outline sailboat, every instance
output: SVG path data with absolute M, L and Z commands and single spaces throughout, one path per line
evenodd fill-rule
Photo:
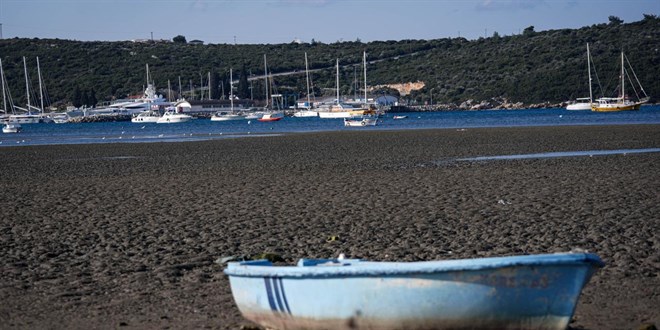
M 268 100 L 269 98 L 268 77 L 268 73 L 267 66 L 266 55 L 264 54 L 265 83 L 266 99 L 266 110 L 260 118 L 256 119 L 261 122 L 272 122 L 281 120 L 283 117 L 283 113 L 274 111 L 275 99 L 276 97 L 280 97 L 282 95 L 274 94 L 269 97 L 273 98 L 270 108 Z
M 20 124 L 16 123 L 11 123 L 7 120 L 10 119 L 6 115 L 8 111 L 8 107 L 7 100 L 8 89 L 6 89 L 6 82 L 4 76 L 4 71 L 2 67 L 2 62 L 0 58 L 0 83 L 2 84 L 3 104 L 4 109 L 3 110 L 3 115 L 2 119 L 4 123 L 2 130 L 3 133 L 18 133 L 21 129 Z M 12 108 L 13 110 L 13 105 L 10 105 Z M 11 97 L 8 98 L 11 99 Z
M 596 103 L 593 103 L 591 107 L 592 111 L 601 112 L 627 111 L 630 110 L 639 110 L 642 104 L 648 102 L 649 97 L 644 90 L 629 62 L 628 65 L 633 76 L 631 77 L 625 69 L 625 62 L 627 59 L 622 51 L 621 53 L 621 64 L 619 97 L 614 98 L 606 97 L 602 97 L 596 100 Z M 638 99 L 637 101 L 633 101 L 627 98 L 625 91 L 625 78 L 634 78 L 643 96 L 644 97 L 640 97 L 638 92 L 634 85 L 631 84 L 634 92 Z
M 245 117 L 234 112 L 234 106 L 233 99 L 234 101 L 233 88 L 233 72 L 231 68 L 230 69 L 230 108 L 230 112 L 220 111 L 211 116 L 211 121 L 223 121 L 240 120 L 245 119 Z
M 570 104 L 566 106 L 566 110 L 591 110 L 592 105 L 593 101 L 592 86 L 591 70 L 589 45 L 587 42 L 587 56 L 588 70 L 589 92 L 589 97 L 577 98 L 575 103 Z
M 366 79 L 366 52 L 364 52 L 363 55 L 364 82 L 364 96 L 365 108 L 362 113 L 359 117 L 347 118 L 344 119 L 344 125 L 347 126 L 357 127 L 358 126 L 377 126 L 377 115 L 375 110 L 368 108 L 367 102 L 368 100 L 367 96 Z
M 0 60 L 0 84 L 2 84 L 3 107 L 0 111 L 3 114 L 0 114 L 0 120 L 4 122 L 8 120 L 11 112 L 13 114 L 13 102 L 11 102 L 11 96 L 9 93 L 8 87 L 5 80 L 4 76 L 4 72 L 1 57 Z M 9 100 L 11 104 L 6 103 L 9 95 Z
M 27 107 L 25 108 L 14 106 L 14 108 L 19 109 L 26 112 L 23 114 L 14 114 L 9 116 L 9 123 L 20 124 L 29 124 L 47 122 L 51 122 L 50 118 L 44 119 L 48 117 L 43 116 L 43 114 L 33 114 L 31 108 L 38 109 L 36 106 L 31 105 L 29 77 L 28 77 L 26 61 L 25 57 L 23 57 L 24 70 L 25 76 L 26 87 Z M 39 110 L 43 111 L 42 109 Z M 43 97 L 42 100 L 43 103 Z
M 354 108 L 350 105 L 341 102 L 339 92 L 339 62 L 337 58 L 336 63 L 336 98 L 335 103 L 329 106 L 319 109 L 318 114 L 320 118 L 330 119 L 337 118 L 351 118 L 357 115 L 362 115 L 363 111 Z
M 293 114 L 294 117 L 318 117 L 318 111 L 314 110 L 312 110 L 312 104 L 310 98 L 310 89 L 309 74 L 307 54 L 305 51 L 305 61 L 307 88 L 307 98 L 306 109 L 298 111 Z

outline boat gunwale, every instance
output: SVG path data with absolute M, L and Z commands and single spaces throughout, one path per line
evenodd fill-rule
M 604 267 L 604 263 L 597 255 L 589 253 L 557 253 L 549 254 L 464 259 L 409 262 L 389 262 L 365 261 L 357 259 L 301 259 L 297 266 L 274 266 L 268 260 L 256 260 L 237 262 L 229 262 L 224 272 L 230 276 L 249 277 L 324 278 L 342 276 L 384 276 L 439 273 L 451 272 L 491 270 L 500 268 L 546 266 L 572 266 L 589 264 L 593 267 Z M 327 267 L 322 262 L 330 263 Z M 312 265 L 300 266 L 305 263 Z

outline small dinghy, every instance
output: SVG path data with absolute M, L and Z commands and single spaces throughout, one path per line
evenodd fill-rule
M 229 262 L 225 272 L 229 277 L 233 297 L 243 316 L 267 328 L 284 329 L 468 329 L 478 328 L 501 329 L 565 329 L 569 324 L 582 289 L 596 270 L 605 265 L 597 255 L 585 253 L 550 254 L 420 262 L 371 262 L 354 259 L 301 259 L 296 266 L 274 266 L 267 260 Z

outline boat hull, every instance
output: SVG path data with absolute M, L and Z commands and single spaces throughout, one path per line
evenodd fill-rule
M 318 113 L 318 117 L 323 119 L 352 118 L 353 116 L 351 112 L 349 111 L 319 111 Z
M 8 120 L 9 123 L 16 124 L 33 124 L 40 123 L 44 122 L 43 118 L 39 115 L 11 115 Z
M 225 271 L 229 276 L 232 292 L 239 309 L 245 317 L 263 326 L 281 329 L 352 329 L 357 328 L 380 329 L 471 329 L 475 328 L 494 329 L 514 328 L 535 329 L 565 329 L 573 314 L 580 292 L 593 273 L 603 263 L 596 256 L 581 254 L 564 254 L 412 263 L 365 263 L 354 261 L 335 267 L 278 267 L 260 266 L 258 262 L 231 263 Z M 314 268 L 312 272 L 306 272 L 303 268 Z
M 571 104 L 566 106 L 566 110 L 590 110 L 592 109 L 592 105 L 589 103 L 574 103 L 576 104 Z
M 295 112 L 293 115 L 293 117 L 303 118 L 310 117 L 318 117 L 319 115 L 320 114 L 316 111 L 308 110 L 303 110 L 301 111 Z
M 278 121 L 282 119 L 282 117 L 277 117 L 265 118 L 264 117 L 256 119 L 261 122 L 271 122 Z
M 165 123 L 165 124 L 169 123 L 182 123 L 190 121 L 193 118 L 189 117 L 169 117 L 165 118 L 161 117 L 155 122 L 160 124 Z
M 374 118 L 367 118 L 363 119 L 344 119 L 344 125 L 348 127 L 357 127 L 372 126 L 376 126 L 377 122 L 378 121 Z
M 213 116 L 211 117 L 211 121 L 224 121 L 241 120 L 245 119 L 245 117 L 238 115 L 225 115 L 223 116 Z
M 160 118 L 159 116 L 139 116 L 137 117 L 133 117 L 131 120 L 132 123 L 157 123 Z
M 591 109 L 596 112 L 609 112 L 624 111 L 639 110 L 641 106 L 642 103 L 636 103 L 632 104 L 610 104 L 605 106 L 599 105 L 593 105 Z
M 22 129 L 22 127 L 18 124 L 17 124 L 8 123 L 3 126 L 2 131 L 4 133 L 17 133 L 21 131 Z

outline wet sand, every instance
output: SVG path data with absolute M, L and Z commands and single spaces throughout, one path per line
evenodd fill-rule
M 213 261 L 225 256 L 276 253 L 292 264 L 299 258 L 329 258 L 344 253 L 347 257 L 373 260 L 414 261 L 560 252 L 578 248 L 598 254 L 606 263 L 583 291 L 571 327 L 581 329 L 635 329 L 645 323 L 660 323 L 660 153 L 622 154 L 515 160 L 457 161 L 469 157 L 571 151 L 660 148 L 660 124 L 635 126 L 502 128 L 369 132 L 336 132 L 178 143 L 0 147 L 0 328 L 208 328 L 235 329 L 252 324 L 242 318 L 234 304 L 223 267 Z

